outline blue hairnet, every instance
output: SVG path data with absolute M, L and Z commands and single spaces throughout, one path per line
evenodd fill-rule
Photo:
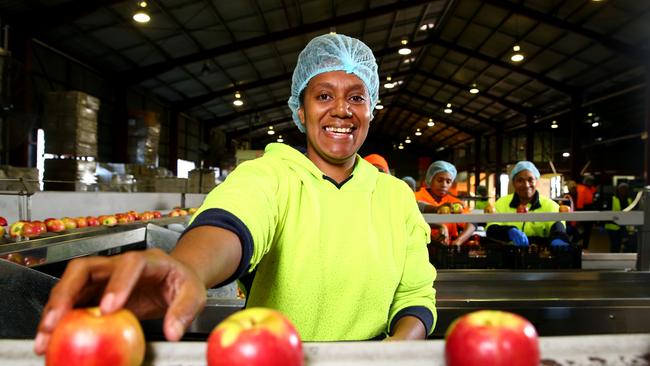
M 519 161 L 513 168 L 510 174 L 510 180 L 513 181 L 515 176 L 519 173 L 524 170 L 528 170 L 532 172 L 536 179 L 540 179 L 540 174 L 538 170 L 534 164 L 532 162 L 528 161 Z
M 297 113 L 300 106 L 300 95 L 312 78 L 319 74 L 334 71 L 343 71 L 354 74 L 362 80 L 366 87 L 370 98 L 370 111 L 373 111 L 378 99 L 379 80 L 377 63 L 371 49 L 360 40 L 339 34 L 324 34 L 311 40 L 299 55 L 292 79 L 291 95 L 288 101 L 294 123 L 298 126 L 301 132 L 305 131 Z
M 444 172 L 448 172 L 451 176 L 452 181 L 454 181 L 457 175 L 457 171 L 454 165 L 445 161 L 439 160 L 431 164 L 428 168 L 425 179 L 427 186 L 431 185 L 432 180 L 436 174 Z

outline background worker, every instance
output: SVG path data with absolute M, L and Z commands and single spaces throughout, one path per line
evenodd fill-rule
M 389 166 L 385 158 L 378 154 L 370 154 L 363 158 L 377 168 L 380 171 L 387 174 L 391 174 L 389 168 Z
M 461 201 L 453 195 L 449 194 L 449 190 L 455 180 L 457 173 L 455 166 L 445 161 L 440 160 L 433 163 L 428 167 L 425 180 L 426 186 L 421 187 L 415 194 L 417 201 L 426 205 L 419 205 L 423 213 L 433 213 L 438 212 L 440 207 L 446 205 L 451 207 L 451 212 L 460 213 L 468 213 L 469 211 Z M 445 242 L 457 245 L 462 244 L 469 239 L 475 230 L 475 225 L 471 223 L 446 223 L 442 225 L 432 225 L 433 229 L 440 230 L 441 235 L 445 236 Z
M 622 247 L 624 252 L 636 252 L 637 248 L 636 247 L 637 236 L 634 227 L 630 226 L 631 227 L 622 226 L 612 222 L 605 223 L 605 227 L 610 239 L 610 252 L 615 253 L 620 253 Z M 615 194 L 612 197 L 611 211 L 621 211 L 633 202 L 633 196 L 631 195 L 629 185 L 623 181 L 617 185 Z
M 510 174 L 510 179 L 515 192 L 499 198 L 495 204 L 496 213 L 535 212 L 559 212 L 559 205 L 551 199 L 541 196 L 536 188 L 541 174 L 533 163 L 528 161 L 519 161 L 513 168 Z M 486 236 L 503 241 L 512 241 L 515 246 L 529 246 L 529 237 L 539 237 L 550 241 L 550 245 L 554 247 L 568 246 L 569 239 L 566 233 L 566 227 L 562 221 L 556 222 L 514 222 L 498 223 L 492 222 L 487 225 Z

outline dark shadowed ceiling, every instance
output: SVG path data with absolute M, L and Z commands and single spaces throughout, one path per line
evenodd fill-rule
M 270 125 L 290 143 L 304 140 L 291 121 L 287 104 L 291 75 L 299 52 L 313 36 L 333 31 L 360 38 L 374 50 L 380 66 L 382 110 L 376 111 L 369 139 L 397 145 L 409 136 L 420 149 L 457 145 L 478 136 L 515 128 L 570 107 L 572 99 L 585 100 L 643 81 L 650 33 L 650 1 L 630 0 L 456 0 L 423 1 L 369 0 L 354 1 L 334 0 L 150 0 L 148 6 L 152 20 L 144 26 L 130 19 L 136 8 L 136 1 L 102 0 L 93 1 L 13 0 L 0 2 L 0 16 L 3 22 L 59 49 L 111 77 L 152 92 L 178 110 L 224 130 L 231 137 L 250 139 L 259 146 L 277 137 L 265 134 Z M 521 63 L 510 61 L 513 45 L 519 44 L 526 58 Z M 402 39 L 407 41 L 413 52 L 406 56 L 398 54 Z M 235 91 L 241 93 L 244 106 L 233 105 Z M 388 89 L 383 86 L 390 75 L 394 88 Z M 475 95 L 468 91 L 474 83 L 480 91 Z M 449 102 L 453 113 L 442 111 Z M 436 123 L 433 127 L 426 126 L 430 118 Z M 418 128 L 423 135 L 413 135 Z

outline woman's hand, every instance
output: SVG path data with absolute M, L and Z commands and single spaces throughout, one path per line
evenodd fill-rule
M 33 350 L 38 354 L 43 354 L 46 350 L 49 338 L 60 319 L 77 304 L 99 304 L 102 313 L 111 313 L 123 308 L 128 308 L 139 318 L 154 318 L 164 316 L 163 331 L 168 340 L 179 340 L 195 316 L 203 309 L 206 299 L 206 287 L 192 269 L 157 248 L 145 251 L 134 251 L 111 257 L 92 257 L 76 259 L 69 263 L 61 279 L 51 291 L 49 301 L 44 308 Z

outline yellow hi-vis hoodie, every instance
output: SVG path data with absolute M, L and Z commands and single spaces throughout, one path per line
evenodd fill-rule
M 202 225 L 222 226 L 213 216 L 226 217 L 227 224 L 223 226 L 238 231 L 244 249 L 242 272 L 257 270 L 247 300 L 247 307 L 260 306 L 274 308 L 285 314 L 296 326 L 302 339 L 307 341 L 366 340 L 389 333 L 396 320 L 406 315 L 417 316 L 430 334 L 433 329 L 436 318 L 434 281 L 437 273 L 428 260 L 427 244 L 430 230 L 419 211 L 411 190 L 403 181 L 382 172 L 358 156 L 351 177 L 338 186 L 321 172 L 305 155 L 284 144 L 273 143 L 267 146 L 263 157 L 242 163 L 217 187 L 208 195 L 188 229 Z M 245 230 L 236 229 L 242 223 Z

